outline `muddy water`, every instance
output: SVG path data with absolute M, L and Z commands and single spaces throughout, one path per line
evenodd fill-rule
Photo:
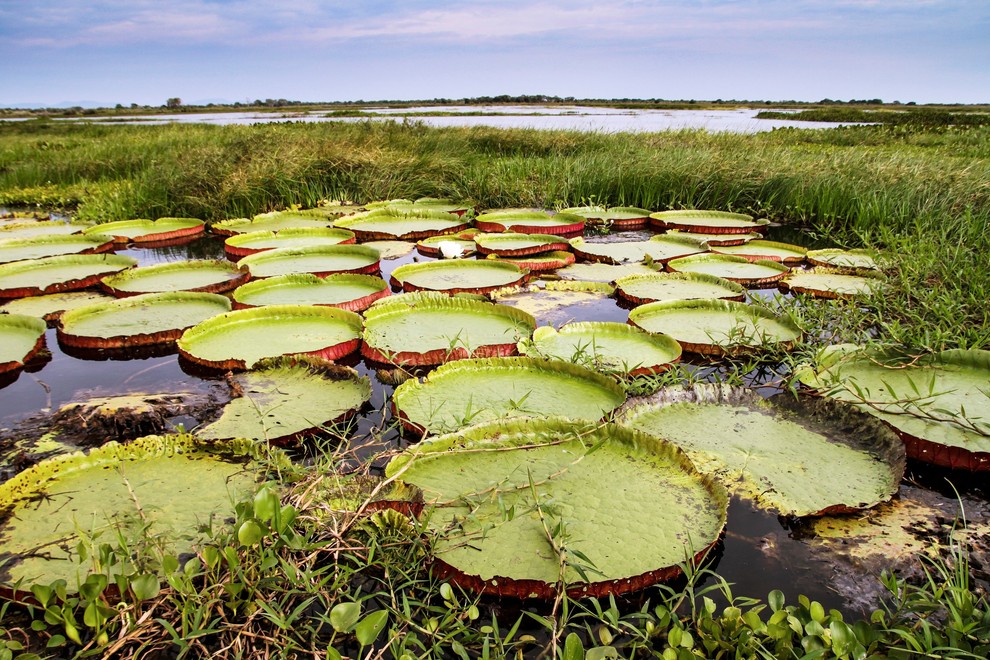
M 780 588 L 792 603 L 802 593 L 826 605 L 855 613 L 875 605 L 880 590 L 874 576 L 883 565 L 851 554 L 843 541 L 821 541 L 810 525 L 785 520 L 753 508 L 749 503 L 734 498 L 730 506 L 727 533 L 718 550 L 714 568 L 732 584 L 735 595 L 765 598 L 769 589 Z M 58 447 L 30 442 L 17 431 L 18 425 L 36 425 L 64 404 L 83 399 L 134 393 L 184 392 L 191 396 L 216 397 L 222 383 L 186 373 L 174 353 L 138 359 L 80 359 L 66 354 L 59 346 L 53 330 L 47 331 L 47 343 L 53 357 L 36 372 L 22 372 L 15 382 L 0 390 L 0 466 L 9 476 L 13 463 L 32 459 Z M 986 488 L 977 480 L 913 468 L 916 474 L 908 479 L 926 484 L 902 489 L 902 498 L 921 501 L 937 519 L 916 531 L 915 535 L 938 535 L 953 519 L 957 506 L 950 488 L 945 486 L 947 476 L 960 483 L 971 515 L 986 515 Z M 206 236 L 179 247 L 121 251 L 138 259 L 141 265 L 195 258 L 223 258 L 222 240 Z M 356 362 L 358 371 L 371 377 L 375 392 L 368 412 L 359 422 L 354 442 L 360 444 L 373 427 L 379 427 L 387 416 L 386 403 L 394 388 L 381 383 L 364 362 Z M 610 298 L 582 310 L 582 320 L 608 320 L 625 322 L 628 312 Z M 394 260 L 381 262 L 385 279 L 398 265 L 427 259 L 414 252 Z M 168 422 L 188 429 L 205 420 L 180 412 L 167 418 Z M 817 247 L 814 242 L 780 232 L 769 237 Z M 393 433 L 384 435 L 385 448 L 401 446 L 405 441 Z M 637 240 L 650 232 L 617 235 L 603 240 Z M 355 455 L 368 457 L 384 447 L 358 447 Z M 763 291 L 752 294 L 765 297 L 773 292 Z

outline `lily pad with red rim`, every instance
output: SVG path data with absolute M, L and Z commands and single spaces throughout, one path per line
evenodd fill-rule
M 411 212 L 428 211 L 450 213 L 462 216 L 473 206 L 463 202 L 457 202 L 447 199 L 424 197 L 415 200 L 401 199 L 396 199 L 371 202 L 364 205 L 368 210 L 379 209 L 391 209 L 403 212 Z
M 57 335 L 60 344 L 75 348 L 92 349 L 138 347 L 171 342 L 177 339 L 185 330 L 206 320 L 230 310 L 230 300 L 218 294 L 186 292 L 167 292 L 138 295 L 90 305 L 64 312 L 60 319 Z
M 596 371 L 629 376 L 637 376 L 662 373 L 680 359 L 682 348 L 675 339 L 660 333 L 648 333 L 637 327 L 627 324 L 611 322 L 578 322 L 567 324 L 558 329 L 548 326 L 542 326 L 536 329 L 531 340 L 520 342 L 520 353 L 528 356 L 562 360 L 588 367 Z
M 113 297 L 98 291 L 83 290 L 14 299 L 0 306 L 0 312 L 15 314 L 22 314 L 42 319 L 52 327 L 65 311 L 96 303 L 112 301 Z
M 289 274 L 309 273 L 320 276 L 339 273 L 375 274 L 380 272 L 380 253 L 375 249 L 361 245 L 341 244 L 295 248 L 280 248 L 257 253 L 243 258 L 236 263 L 240 267 L 246 267 L 254 279 Z
M 488 256 L 487 259 L 509 263 L 533 273 L 539 273 L 556 270 L 566 267 L 575 263 L 576 259 L 574 253 L 567 251 L 553 251 L 544 253 L 516 257 L 507 257 L 497 256 L 493 254 Z
M 853 271 L 864 271 L 875 270 L 879 268 L 877 251 L 867 249 L 851 249 L 847 250 L 835 248 L 812 250 L 807 253 L 807 259 L 812 265 L 845 269 Z
M 723 300 L 689 300 L 651 303 L 634 308 L 629 315 L 629 322 L 647 331 L 667 334 L 677 340 L 685 350 L 705 355 L 733 355 L 774 348 L 787 350 L 803 337 L 801 330 L 790 321 L 763 309 L 742 303 Z
M 22 367 L 44 347 L 44 338 L 46 327 L 45 322 L 37 317 L 20 314 L 0 314 L 0 374 L 10 372 Z
M 137 260 L 129 256 L 110 254 L 94 254 L 92 255 L 67 255 L 7 264 L 0 264 L 0 298 L 17 298 L 76 290 L 96 285 L 103 277 L 137 265 Z
M 511 287 L 495 291 L 491 295 L 495 302 L 515 307 L 532 314 L 540 324 L 561 325 L 577 319 L 608 320 L 614 316 L 616 308 L 611 298 L 615 288 L 605 283 L 593 282 L 558 281 L 543 281 L 520 287 Z
M 648 397 L 627 402 L 619 423 L 670 441 L 682 448 L 701 471 L 719 479 L 729 490 L 781 515 L 802 517 L 849 513 L 875 506 L 896 494 L 905 468 L 905 450 L 896 435 L 873 418 L 848 405 L 822 399 L 781 394 L 768 400 L 748 389 L 723 385 L 698 385 L 691 388 L 665 388 Z
M 669 261 L 666 267 L 673 272 L 688 272 L 708 274 L 719 277 L 750 287 L 764 287 L 774 284 L 790 273 L 790 269 L 778 262 L 765 260 L 751 261 L 743 257 L 718 254 L 702 254 Z
M 678 229 L 696 233 L 711 234 L 745 234 L 753 232 L 763 232 L 770 223 L 767 219 L 754 219 L 751 215 L 736 213 L 706 210 L 675 210 L 654 213 L 650 215 L 651 224 L 662 229 Z
M 106 234 L 114 237 L 115 241 L 121 243 L 134 243 L 157 242 L 190 237 L 202 234 L 205 230 L 205 222 L 192 218 L 163 217 L 156 220 L 138 219 L 117 221 L 100 224 L 83 230 L 83 234 Z
M 185 359 L 204 367 L 227 370 L 250 368 L 261 360 L 286 355 L 304 354 L 334 360 L 347 356 L 359 348 L 363 320 L 356 313 L 331 307 L 300 305 L 272 305 L 263 307 L 237 310 L 211 318 L 186 331 L 177 342 L 180 355 Z
M 189 261 L 168 262 L 135 268 L 105 277 L 101 281 L 101 288 L 117 297 L 125 297 L 147 293 L 156 293 L 176 291 L 215 293 L 224 293 L 233 290 L 248 280 L 250 276 L 248 271 L 228 262 L 219 260 L 191 260 Z
M 882 280 L 879 275 L 870 271 L 864 271 L 860 275 L 849 274 L 849 270 L 817 267 L 809 270 L 799 270 L 791 273 L 780 281 L 779 286 L 783 290 L 815 297 L 831 299 L 850 299 L 876 291 L 882 284 Z
M 652 273 L 624 277 L 616 280 L 616 292 L 622 299 L 637 305 L 653 302 L 664 301 L 704 299 L 720 299 L 741 301 L 745 299 L 746 292 L 743 286 L 720 277 L 701 273 Z
M 428 511 L 426 526 L 437 534 L 433 550 L 439 575 L 469 590 L 502 596 L 550 599 L 562 591 L 573 597 L 600 596 L 636 591 L 680 575 L 682 563 L 697 561 L 720 537 L 726 521 L 727 496 L 723 486 L 698 472 L 682 452 L 669 443 L 621 426 L 557 419 L 515 420 L 482 425 L 427 441 L 406 450 L 388 464 L 385 475 L 419 491 Z M 557 531 L 548 536 L 547 524 Z
M 478 216 L 476 224 L 481 231 L 494 233 L 505 232 L 547 234 L 559 236 L 572 236 L 579 235 L 583 232 L 585 221 L 583 217 L 577 215 L 565 213 L 551 214 L 547 212 L 510 209 L 486 212 Z
M 762 238 L 762 234 L 753 232 L 749 233 L 721 234 L 700 233 L 674 229 L 671 229 L 666 231 L 666 235 L 692 239 L 707 243 L 709 248 L 740 245 L 750 241 Z
M 641 262 L 650 259 L 658 263 L 665 263 L 673 259 L 706 252 L 707 248 L 701 243 L 690 238 L 674 237 L 659 234 L 646 241 L 606 242 L 588 241 L 581 237 L 571 239 L 570 244 L 577 255 L 585 260 L 614 265 Z
M 91 225 L 87 224 L 68 223 L 55 220 L 47 220 L 46 221 L 20 222 L 5 224 L 0 224 L 0 241 L 46 236 L 77 234 Z
M 517 354 L 517 342 L 530 336 L 536 325 L 535 319 L 529 313 L 507 306 L 474 300 L 452 297 L 444 294 L 423 292 L 413 298 L 405 297 L 382 301 L 366 311 L 362 350 L 363 356 L 377 362 L 404 365 L 435 365 L 450 361 L 472 357 L 489 357 L 513 355 Z
M 276 232 L 289 228 L 327 228 L 332 225 L 335 217 L 319 214 L 310 214 L 299 212 L 277 212 L 257 216 L 252 219 L 244 218 L 228 219 L 211 224 L 210 231 L 216 235 L 229 237 L 239 234 L 266 231 Z
M 416 240 L 441 235 L 456 233 L 468 228 L 472 222 L 454 214 L 430 210 L 412 211 L 408 212 L 388 207 L 364 212 L 340 218 L 335 223 L 335 227 L 355 232 L 359 241 L 382 240 Z
M 304 247 L 316 245 L 350 244 L 357 241 L 353 232 L 332 227 L 309 227 L 305 228 L 291 227 L 275 231 L 260 231 L 236 234 L 227 237 L 224 242 L 224 250 L 228 257 L 234 260 L 266 250 L 289 247 Z
M 492 234 L 480 233 L 474 236 L 478 252 L 485 255 L 495 255 L 501 257 L 519 257 L 555 251 L 565 251 L 570 249 L 569 242 L 557 236 L 546 234 L 529 234 L 510 232 Z
M 807 249 L 800 246 L 768 240 L 754 240 L 738 246 L 725 246 L 712 248 L 712 252 L 742 257 L 752 261 L 765 260 L 778 261 L 788 266 L 794 266 L 803 262 L 807 253 Z
M 66 235 L 40 236 L 0 241 L 0 264 L 12 263 L 64 255 L 81 254 L 98 254 L 112 251 L 114 244 L 113 237 L 102 234 L 70 234 Z
M 561 209 L 561 213 L 567 213 L 577 215 L 584 218 L 589 225 L 602 225 L 619 230 L 626 230 L 641 229 L 648 224 L 651 211 L 635 207 L 614 207 L 608 208 L 597 206 L 585 206 Z
M 621 278 L 637 274 L 654 274 L 658 272 L 656 268 L 640 263 L 633 263 L 618 265 L 612 265 L 597 263 L 577 263 L 558 270 L 556 275 L 565 280 L 592 282 L 612 283 Z
M 445 433 L 473 424 L 503 418 L 527 416 L 531 417 L 566 416 L 574 419 L 601 420 L 624 402 L 626 393 L 613 379 L 572 363 L 521 357 L 502 357 L 498 358 L 460 360 L 442 365 L 428 375 L 424 381 L 408 380 L 395 389 L 392 403 L 405 429 L 414 433 Z
M 417 241 L 417 251 L 426 256 L 448 258 L 468 256 L 474 253 L 477 247 L 473 238 L 478 232 L 472 228 L 455 234 L 431 237 Z
M 492 260 L 449 260 L 408 264 L 400 266 L 393 271 L 391 276 L 392 284 L 408 292 L 422 290 L 437 291 L 450 294 L 459 293 L 479 293 L 484 294 L 508 286 L 516 285 L 525 279 L 527 271 L 513 264 Z
M 357 312 L 363 311 L 376 301 L 389 295 L 387 282 L 377 276 L 343 273 L 321 278 L 311 274 L 291 274 L 257 280 L 243 285 L 233 292 L 234 309 L 240 309 L 280 304 L 329 306 Z

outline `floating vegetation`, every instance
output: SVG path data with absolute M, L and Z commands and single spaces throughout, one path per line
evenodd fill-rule
M 688 238 L 706 243 L 709 248 L 721 247 L 745 244 L 747 242 L 762 238 L 762 234 L 753 232 L 747 233 L 731 233 L 733 234 L 705 233 L 693 232 L 677 229 L 669 229 L 666 233 L 667 236 L 676 237 Z
M 112 251 L 114 244 L 113 238 L 103 234 L 84 235 L 80 234 L 70 234 L 66 235 L 40 236 L 28 238 L 11 239 L 0 241 L 0 264 L 12 263 L 55 256 L 77 254 L 97 254 Z
M 674 237 L 659 235 L 645 241 L 613 242 L 597 242 L 587 241 L 582 237 L 572 238 L 570 244 L 577 255 L 586 260 L 608 264 L 618 264 L 642 262 L 648 259 L 657 263 L 665 263 L 673 259 L 706 252 L 707 248 L 702 244 L 690 238 Z
M 634 263 L 618 265 L 612 265 L 597 263 L 577 263 L 558 270 L 556 274 L 562 279 L 589 282 L 613 283 L 621 278 L 639 274 L 657 274 L 657 269 L 642 263 Z
M 410 254 L 415 248 L 415 244 L 407 241 L 391 240 L 378 240 L 363 243 L 364 246 L 372 248 L 378 251 L 382 260 L 394 260 Z
M 619 230 L 632 230 L 644 228 L 648 224 L 651 211 L 634 207 L 617 207 L 607 208 L 599 206 L 584 206 L 561 209 L 561 212 L 580 216 L 584 218 L 587 224 L 594 226 L 604 226 Z
M 847 250 L 831 248 L 830 249 L 812 250 L 807 253 L 807 258 L 811 265 L 838 268 L 851 269 L 855 271 L 864 270 L 875 270 L 879 268 L 877 260 L 878 255 L 874 250 L 860 249 Z
M 736 246 L 724 246 L 711 248 L 713 252 L 742 257 L 752 261 L 768 260 L 773 261 L 778 261 L 788 266 L 795 266 L 801 264 L 805 259 L 807 252 L 805 248 L 790 244 L 758 239 Z
M 670 230 L 674 229 L 703 234 L 746 234 L 756 232 L 763 232 L 769 224 L 769 220 L 763 219 L 754 220 L 752 216 L 744 214 L 703 210 L 674 210 L 654 213 L 650 215 L 651 224 L 658 228 Z
M 456 202 L 447 199 L 425 197 L 414 200 L 396 199 L 372 202 L 363 205 L 368 209 L 388 209 L 408 213 L 416 213 L 423 211 L 450 213 L 458 215 L 463 215 L 473 207 L 469 204 Z
M 793 272 L 782 279 L 779 284 L 781 289 L 800 294 L 805 294 L 820 298 L 835 299 L 850 299 L 871 293 L 883 285 L 880 277 L 867 271 L 861 275 L 848 274 L 848 270 L 818 267 L 810 270 Z
M 569 242 L 557 236 L 545 234 L 530 234 L 508 232 L 492 234 L 480 233 L 474 236 L 474 240 L 477 246 L 477 251 L 484 255 L 495 255 L 499 257 L 519 257 L 544 253 L 554 251 L 565 251 L 570 249 Z
M 291 274 L 256 280 L 241 286 L 232 293 L 235 309 L 284 304 L 295 305 L 323 305 L 358 312 L 365 310 L 378 300 L 389 295 L 387 282 L 377 276 L 343 273 L 330 275 L 322 278 L 311 274 Z
M 115 241 L 121 243 L 145 243 L 166 241 L 191 237 L 201 234 L 205 231 L 205 222 L 194 218 L 182 218 L 165 217 L 155 220 L 140 219 L 116 221 L 97 225 L 83 230 L 83 234 L 105 234 L 113 236 Z
M 93 255 L 67 255 L 7 264 L 0 264 L 0 299 L 31 296 L 56 293 L 81 289 L 96 285 L 104 277 L 137 265 L 137 260 L 127 256 L 111 254 L 95 254 Z
M 373 248 L 362 245 L 339 244 L 296 248 L 282 248 L 264 251 L 245 257 L 237 262 L 238 267 L 247 268 L 253 278 L 259 278 L 290 274 L 310 273 L 319 276 L 341 273 L 376 274 L 380 272 L 380 253 Z
M 396 268 L 391 275 L 392 283 L 407 292 L 423 290 L 444 292 L 449 294 L 462 293 L 475 293 L 484 294 L 507 286 L 511 286 L 522 282 L 528 272 L 511 263 L 489 260 L 453 260 L 407 264 Z
M 538 273 L 557 270 L 575 263 L 576 259 L 574 254 L 568 251 L 554 251 L 517 257 L 503 257 L 489 254 L 488 259 L 500 261 L 512 264 L 531 273 Z
M 667 266 L 672 272 L 689 272 L 707 274 L 723 278 L 750 287 L 759 287 L 772 285 L 790 273 L 789 268 L 775 261 L 763 260 L 752 261 L 743 257 L 715 254 L 704 254 L 668 261 Z
M 585 219 L 577 215 L 564 213 L 552 214 L 542 211 L 534 211 L 514 209 L 485 212 L 477 217 L 476 224 L 479 229 L 484 232 L 503 232 L 549 234 L 560 236 L 572 236 L 581 234 L 584 229 Z
M 210 227 L 210 231 L 216 235 L 228 237 L 238 234 L 261 232 L 278 232 L 285 229 L 318 228 L 328 228 L 332 225 L 334 216 L 330 216 L 322 214 L 309 214 L 298 212 L 276 212 L 259 215 L 252 219 L 240 218 L 225 220 L 213 223 Z
M 234 260 L 263 251 L 278 248 L 293 248 L 323 245 L 350 244 L 357 241 L 353 232 L 333 227 L 290 227 L 276 231 L 262 231 L 234 234 L 224 240 L 224 250 L 228 257 Z
M 231 291 L 247 281 L 251 275 L 248 271 L 228 262 L 217 260 L 192 260 L 186 261 L 168 262 L 135 268 L 105 277 L 101 281 L 102 288 L 116 297 L 124 297 L 146 293 L 154 293 L 180 291 L 214 293 L 224 293 Z
M 52 326 L 60 318 L 64 311 L 96 303 L 112 301 L 113 297 L 97 291 L 85 290 L 28 297 L 11 300 L 0 306 L 0 312 L 12 314 L 22 314 L 42 319 Z
M 335 226 L 354 232 L 360 241 L 385 240 L 416 240 L 446 234 L 454 234 L 470 227 L 471 221 L 452 213 L 428 210 L 407 211 L 389 207 L 348 215 L 335 221 Z
M 20 239 L 47 236 L 76 234 L 91 225 L 70 223 L 54 220 L 26 222 L 18 222 L 7 224 L 0 224 L 0 242 L 13 239 Z
M 557 326 L 579 319 L 595 320 L 601 314 L 601 320 L 607 320 L 615 314 L 616 309 L 610 300 L 615 288 L 605 283 L 591 282 L 559 281 L 546 281 L 523 286 L 500 289 L 491 294 L 493 301 L 521 309 L 533 315 L 541 325 L 553 325 Z
M 745 299 L 746 292 L 744 286 L 724 278 L 702 273 L 685 272 L 687 273 L 656 273 L 632 275 L 620 278 L 615 282 L 616 292 L 620 298 L 637 305 L 653 302 L 666 301 L 706 299 L 719 299 L 741 301 Z
M 681 345 L 671 337 L 658 333 L 650 334 L 635 326 L 614 322 L 577 322 L 567 324 L 558 329 L 548 326 L 542 326 L 536 329 L 531 340 L 520 342 L 520 353 L 530 356 L 568 361 L 598 371 L 632 377 L 662 373 L 681 358 Z
M 416 246 L 418 251 L 425 256 L 444 258 L 457 258 L 469 256 L 475 252 L 477 247 L 473 237 L 477 232 L 473 230 L 467 230 L 455 234 L 432 237 L 420 240 Z
M 22 368 L 26 362 L 30 361 L 44 346 L 45 322 L 33 316 L 9 313 L 0 315 L 0 375 Z

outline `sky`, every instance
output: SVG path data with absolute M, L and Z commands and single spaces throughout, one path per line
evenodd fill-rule
M 0 106 L 161 105 L 172 96 L 191 104 L 280 99 L 307 101 L 405 100 L 532 94 L 582 98 L 635 98 L 800 101 L 868 99 L 923 103 L 990 103 L 990 0 L 700 0 L 696 2 L 635 0 L 135 0 L 113 1 L 53 0 L 0 0 Z

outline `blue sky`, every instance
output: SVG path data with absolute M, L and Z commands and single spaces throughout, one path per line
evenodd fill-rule
M 703 0 L 695 2 L 632 0 L 405 0 L 298 0 L 136 0 L 93 2 L 77 0 L 0 0 L 0 105 L 116 104 L 161 104 L 170 96 L 192 103 L 278 98 L 319 101 L 454 98 L 508 93 L 607 98 L 802 100 L 880 98 L 886 101 L 990 103 L 990 0 Z

